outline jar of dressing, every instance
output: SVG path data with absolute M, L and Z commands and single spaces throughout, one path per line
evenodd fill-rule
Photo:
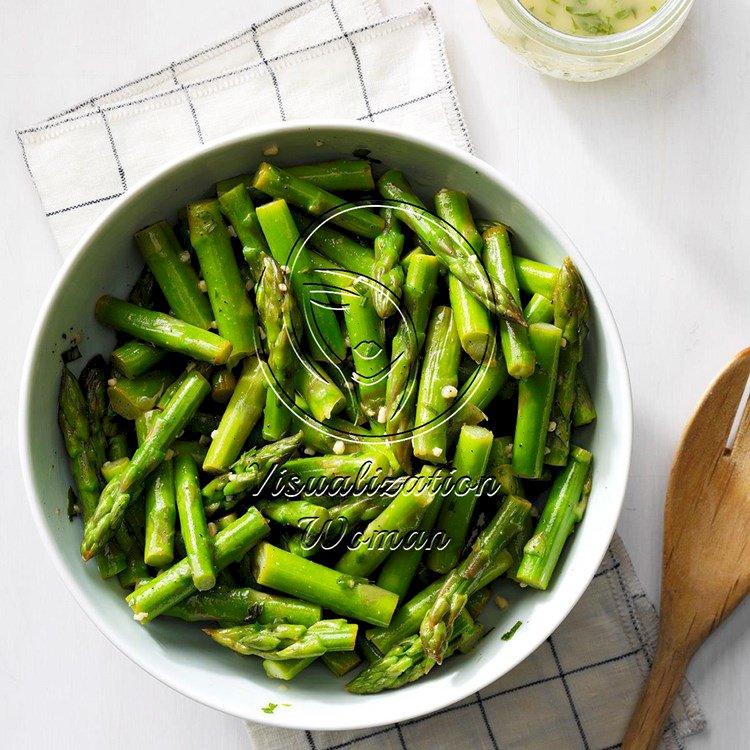
M 488 24 L 500 39 L 534 68 L 548 75 L 573 81 L 590 81 L 616 76 L 631 70 L 652 57 L 672 39 L 681 26 L 693 4 L 693 0 L 478 0 L 479 6 Z

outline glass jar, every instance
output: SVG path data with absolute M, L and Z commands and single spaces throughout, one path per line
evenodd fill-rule
M 683 23 L 693 4 L 693 0 L 667 0 L 660 9 L 642 23 L 628 30 L 611 35 L 586 37 L 567 34 L 551 28 L 539 20 L 517 0 L 478 0 L 479 6 L 487 22 L 499 38 L 530 65 L 542 73 L 567 80 L 590 81 L 616 76 L 631 70 L 652 57 L 672 39 Z

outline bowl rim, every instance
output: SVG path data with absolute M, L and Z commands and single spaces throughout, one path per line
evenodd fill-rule
M 565 232 L 533 198 L 489 164 L 451 144 L 436 141 L 407 130 L 367 122 L 305 119 L 245 129 L 203 145 L 151 172 L 115 201 L 92 224 L 63 263 L 45 297 L 32 331 L 23 366 L 19 399 L 19 454 L 27 500 L 36 526 L 60 576 L 78 605 L 106 638 L 134 663 L 175 691 L 211 708 L 255 722 L 283 728 L 307 730 L 356 730 L 409 720 L 445 708 L 482 689 L 512 670 L 538 648 L 562 623 L 590 585 L 610 545 L 623 507 L 632 453 L 633 410 L 630 377 L 620 334 L 604 293 L 586 261 Z M 92 594 L 74 578 L 57 547 L 43 514 L 41 498 L 32 470 L 30 413 L 32 371 L 40 353 L 41 335 L 57 295 L 69 280 L 69 276 L 102 228 L 124 206 L 133 201 L 149 186 L 194 160 L 208 157 L 212 152 L 253 139 L 268 138 L 270 142 L 279 133 L 309 133 L 317 130 L 358 133 L 365 137 L 370 133 L 412 143 L 439 153 L 441 157 L 461 162 L 493 181 L 524 205 L 555 239 L 581 270 L 587 287 L 597 291 L 597 314 L 603 326 L 612 334 L 613 362 L 626 387 L 619 394 L 627 419 L 619 426 L 622 448 L 618 482 L 608 489 L 608 498 L 618 506 L 604 535 L 598 554 L 586 556 L 581 573 L 570 586 L 569 599 L 540 630 L 544 635 L 533 645 L 514 653 L 506 670 L 487 679 L 468 679 L 428 706 L 418 701 L 402 701 L 400 710 L 393 711 L 385 721 L 374 712 L 339 712 L 335 727 L 328 720 L 299 722 L 294 713 L 240 715 L 226 709 L 220 700 L 172 677 L 168 670 L 153 664 L 126 640 L 112 632 L 94 604 Z

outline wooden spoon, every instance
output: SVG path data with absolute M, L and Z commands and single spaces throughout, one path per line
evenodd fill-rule
M 750 400 L 744 409 L 731 449 L 726 447 L 750 372 L 750 349 L 745 349 L 736 356 L 711 385 L 687 427 L 672 466 L 667 493 L 665 510 L 659 640 L 651 672 L 625 736 L 622 750 L 653 750 L 661 739 L 665 722 L 692 657 L 708 636 L 734 609 L 750 590 Z

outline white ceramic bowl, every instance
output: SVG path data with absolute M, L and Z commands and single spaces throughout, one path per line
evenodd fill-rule
M 331 122 L 291 124 L 244 133 L 206 147 L 171 164 L 132 189 L 97 222 L 68 259 L 42 307 L 25 364 L 20 405 L 20 451 L 31 507 L 43 538 L 68 588 L 101 631 L 124 653 L 161 681 L 195 700 L 238 717 L 281 726 L 309 729 L 353 729 L 401 721 L 444 707 L 488 685 L 520 663 L 556 629 L 586 590 L 612 538 L 625 493 L 631 449 L 632 411 L 627 368 L 618 331 L 602 291 L 582 257 L 558 226 L 525 194 L 483 162 L 455 148 L 379 126 Z M 95 564 L 84 565 L 78 553 L 82 526 L 66 520 L 66 492 L 70 479 L 56 418 L 61 353 L 68 345 L 62 334 L 80 334 L 83 357 L 112 350 L 113 336 L 93 320 L 94 303 L 101 294 L 125 295 L 142 265 L 132 239 L 135 230 L 160 218 L 173 217 L 179 207 L 208 193 L 216 181 L 254 168 L 271 144 L 280 150 L 273 160 L 281 165 L 350 156 L 355 149 L 369 148 L 373 157 L 404 170 L 412 183 L 428 199 L 442 185 L 469 192 L 478 217 L 497 218 L 513 227 L 516 252 L 555 265 L 571 255 L 585 279 L 592 307 L 592 332 L 587 345 L 586 367 L 599 415 L 595 428 L 589 428 L 583 441 L 595 454 L 595 481 L 586 516 L 570 541 L 549 592 L 512 589 L 511 607 L 502 612 L 490 605 L 487 617 L 495 627 L 470 655 L 454 659 L 411 686 L 373 696 L 352 696 L 321 666 L 315 665 L 288 685 L 265 678 L 259 661 L 214 646 L 197 626 L 163 618 L 145 627 L 135 622 L 116 583 L 101 581 Z M 523 624 L 510 641 L 502 641 L 500 636 L 519 619 Z M 272 715 L 260 710 L 270 702 L 281 704 Z

